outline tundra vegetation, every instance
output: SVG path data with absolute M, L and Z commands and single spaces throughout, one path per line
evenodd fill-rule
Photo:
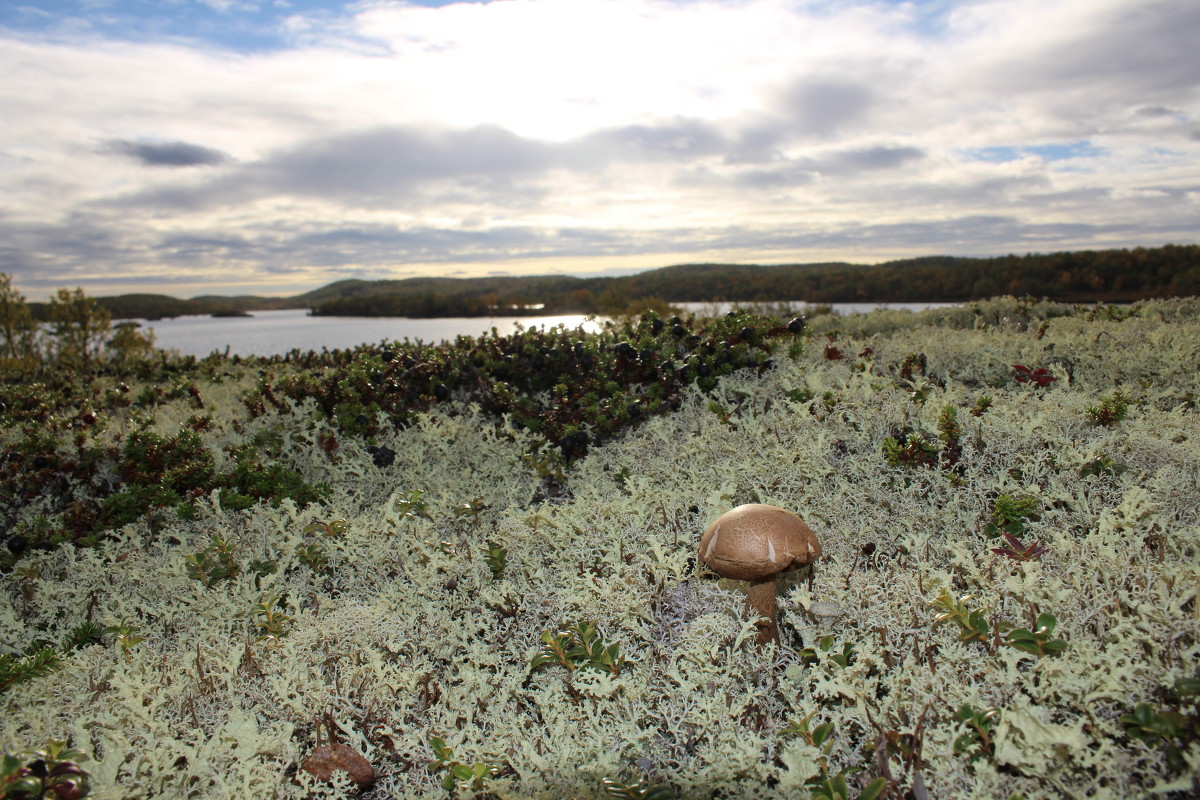
M 940 310 L 789 320 L 739 311 L 714 319 L 626 318 L 591 336 L 558 327 L 431 344 L 407 341 L 264 358 L 183 357 L 159 351 L 136 328 L 118 332 L 81 294 L 60 294 L 75 315 L 40 333 L 7 281 L 0 288 L 0 538 L 0 797 L 225 798 L 871 798 L 1195 797 L 1200 766 L 1200 470 L 1200 299 L 1151 300 L 1125 307 L 1068 305 L 1005 297 Z M 718 515 L 743 502 L 772 504 L 798 513 L 820 537 L 824 556 L 809 579 L 782 580 L 778 592 L 779 642 L 760 647 L 744 610 L 745 584 L 716 577 L 694 559 L 699 535 Z M 326 782 L 299 766 L 319 745 L 344 744 L 370 761 L 375 782 L 360 789 L 340 770 Z

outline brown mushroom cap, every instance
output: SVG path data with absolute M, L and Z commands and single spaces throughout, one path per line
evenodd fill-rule
M 821 556 L 820 544 L 811 529 L 795 515 L 780 508 L 764 504 L 745 504 L 726 512 L 708 527 L 701 538 L 697 555 L 713 570 L 724 577 L 741 580 L 758 580 L 814 562 Z

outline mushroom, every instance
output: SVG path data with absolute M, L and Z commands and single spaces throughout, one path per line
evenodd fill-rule
M 751 581 L 746 604 L 757 615 L 758 639 L 759 645 L 778 640 L 775 600 L 777 574 L 815 562 L 821 556 L 821 547 L 815 535 L 799 517 L 778 507 L 764 504 L 745 504 L 728 511 L 711 524 L 702 535 L 698 550 L 699 558 L 722 577 Z

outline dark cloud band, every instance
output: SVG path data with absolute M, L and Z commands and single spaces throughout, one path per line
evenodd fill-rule
M 232 160 L 227 154 L 219 150 L 184 142 L 168 142 L 158 143 L 124 140 L 109 140 L 102 151 L 135 158 L 145 166 L 160 167 L 214 166 L 226 163 Z

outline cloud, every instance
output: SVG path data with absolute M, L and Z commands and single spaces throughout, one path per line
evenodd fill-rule
M 132 157 L 146 166 L 163 167 L 213 166 L 227 163 L 232 158 L 219 150 L 179 141 L 158 143 L 126 140 L 111 140 L 105 144 L 103 151 Z
M 565 155 L 564 162 L 586 169 L 600 167 L 612 162 L 642 162 L 651 161 L 686 162 L 702 157 L 726 152 L 729 143 L 724 133 L 712 122 L 699 119 L 678 118 L 670 121 L 625 126 L 596 131 L 566 144 L 562 149 Z
M 1139 116 L 1146 117 L 1151 117 L 1178 116 L 1184 113 L 1179 110 L 1166 107 L 1166 106 L 1157 105 L 1155 106 L 1145 106 L 1135 109 L 1134 113 Z
M 798 81 L 785 92 L 782 98 L 782 108 L 790 120 L 794 122 L 797 131 L 822 138 L 827 138 L 864 118 L 872 105 L 872 93 L 869 87 L 850 81 L 821 78 L 806 78 Z
M 961 6 L 949 14 L 949 29 L 957 35 L 952 55 L 964 58 L 965 73 L 979 79 L 986 70 L 986 87 L 1005 87 L 1010 91 L 1063 94 L 1084 89 L 1092 103 L 1124 94 L 1141 92 L 1144 101 L 1194 91 L 1200 78 L 1200 69 L 1194 57 L 1194 31 L 1200 28 L 1200 5 L 1179 0 L 1105 0 L 1066 2 L 1050 5 L 1034 0 L 986 0 Z
M 600 130 L 562 143 L 520 136 L 500 126 L 484 125 L 462 130 L 401 126 L 352 131 L 304 141 L 254 162 L 247 162 L 207 183 L 160 187 L 126 198 L 123 203 L 135 206 L 171 206 L 190 210 L 236 199 L 244 202 L 263 197 L 299 196 L 371 206 L 390 205 L 401 207 L 435 196 L 439 202 L 496 202 L 511 206 L 527 205 L 545 193 L 535 182 L 557 170 L 589 176 L 613 166 L 655 164 L 679 165 L 725 152 L 727 141 L 715 126 L 703 121 L 685 119 Z

